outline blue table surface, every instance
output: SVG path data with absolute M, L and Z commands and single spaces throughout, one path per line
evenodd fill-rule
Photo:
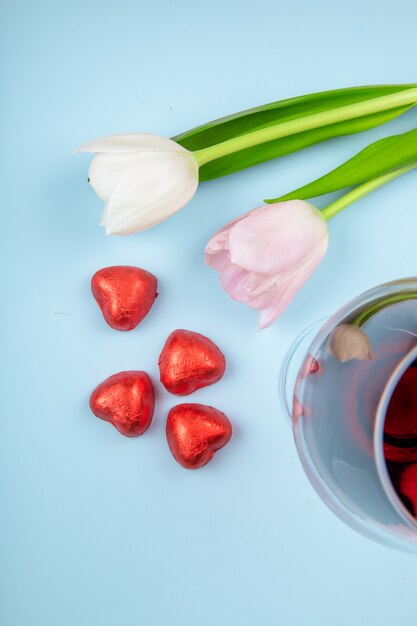
M 147 232 L 129 237 L 106 237 L 98 222 L 103 204 L 86 183 L 89 156 L 71 156 L 71 150 L 89 139 L 116 132 L 147 131 L 169 136 L 211 119 L 284 97 L 356 84 L 416 82 L 416 3 L 411 0 L 336 3 L 325 0 L 197 2 L 185 1 L 73 0 L 66 2 L 17 0 L 1 6 L 2 137 L 1 168 L 3 179 L 1 233 L 2 414 L 0 423 L 1 545 L 1 626 L 229 626 L 358 626 L 414 623 L 417 559 L 374 544 L 345 527 L 319 500 L 300 467 L 289 425 L 280 408 L 277 383 L 280 365 L 288 347 L 307 324 L 337 309 L 351 297 L 381 282 L 417 274 L 417 177 L 412 173 L 375 192 L 332 221 L 329 252 L 322 265 L 275 326 L 260 334 L 255 312 L 229 299 L 220 287 L 216 273 L 204 265 L 203 252 L 207 240 L 223 223 L 261 204 L 262 198 L 281 194 L 333 168 L 374 139 L 416 126 L 417 111 L 412 111 L 385 126 L 360 135 L 339 139 L 200 187 L 193 201 L 173 218 Z M 157 358 L 167 335 L 177 327 L 203 332 L 215 341 L 228 357 L 228 372 L 218 384 L 196 392 L 189 400 L 211 404 L 228 414 L 236 431 L 231 443 L 204 469 L 189 473 L 176 464 L 168 451 L 164 431 L 166 413 L 179 400 L 165 392 L 158 383 Z M 157 274 L 161 293 L 151 313 L 134 332 L 117 334 L 104 323 L 90 292 L 89 281 L 96 269 L 113 264 L 133 264 Z M 104 377 L 124 369 L 146 369 L 157 386 L 157 406 L 153 425 L 143 438 L 127 439 L 89 413 L 88 394 Z

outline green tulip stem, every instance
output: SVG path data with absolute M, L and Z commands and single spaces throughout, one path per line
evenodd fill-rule
M 390 305 L 399 302 L 415 299 L 417 299 L 417 292 L 413 292 L 409 292 L 401 293 L 386 297 L 367 309 L 363 311 L 353 320 L 352 324 L 358 327 L 361 327 L 367 321 L 375 314 Z
M 301 118 L 276 123 L 266 128 L 261 128 L 238 136 L 193 152 L 195 158 L 200 166 L 211 161 L 234 153 L 249 148 L 284 137 L 368 115 L 416 103 L 417 99 L 417 88 L 413 87 L 400 92 L 371 99 L 326 111 L 311 114 Z
M 337 200 L 321 210 L 321 214 L 327 221 L 356 201 L 378 188 L 395 179 L 405 173 L 417 167 L 417 162 L 414 162 L 377 177 L 357 186 Z

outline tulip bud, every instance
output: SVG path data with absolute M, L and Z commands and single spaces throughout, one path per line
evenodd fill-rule
M 94 190 L 106 203 L 101 222 L 108 234 L 126 235 L 131 233 L 148 229 L 166 219 L 182 208 L 195 194 L 198 184 L 198 164 L 191 153 L 171 139 L 144 133 L 135 133 L 105 137 L 92 141 L 78 148 L 76 152 L 96 152 L 89 169 L 89 181 Z
M 292 200 L 263 206 L 240 217 L 225 226 L 212 237 L 206 248 L 206 263 L 219 271 L 222 286 L 232 298 L 260 311 L 259 322 L 260 328 L 265 328 L 274 322 L 296 295 L 298 291 L 309 278 L 324 257 L 328 243 L 328 233 L 326 220 L 314 206 L 304 201 Z
M 357 326 L 346 324 L 342 324 L 334 329 L 330 337 L 329 349 L 330 353 L 343 363 L 354 359 L 361 360 L 373 360 L 372 349 L 369 339 L 364 331 Z

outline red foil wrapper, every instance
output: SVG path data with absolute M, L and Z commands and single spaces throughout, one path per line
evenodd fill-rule
M 113 266 L 101 269 L 94 274 L 91 281 L 91 289 L 106 321 L 113 329 L 124 331 L 131 330 L 137 326 L 149 312 L 157 296 L 157 280 L 155 276 L 145 270 L 130 266 Z
M 153 419 L 155 399 L 154 388 L 148 375 L 142 371 L 124 371 L 111 376 L 98 385 L 90 397 L 90 407 L 94 415 L 110 423 L 122 434 L 129 437 L 135 437 L 143 434 L 149 427 Z
M 225 371 L 226 364 L 224 356 L 217 346 L 208 338 L 198 333 L 186 330 L 179 329 L 172 332 L 168 338 L 158 360 L 160 372 L 160 379 L 165 388 L 171 393 L 177 395 L 188 395 L 198 389 L 214 383 L 221 379 Z
M 215 452 L 227 444 L 232 435 L 232 427 L 230 422 L 224 414 L 212 407 L 200 404 L 180 404 L 173 407 L 168 414 L 166 426 L 166 435 L 169 448 L 176 461 L 183 467 L 187 469 L 197 469 L 207 464 L 212 458 Z

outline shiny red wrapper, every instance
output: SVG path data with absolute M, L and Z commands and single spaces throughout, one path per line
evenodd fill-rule
M 137 326 L 149 312 L 157 296 L 157 280 L 155 276 L 143 269 L 131 266 L 113 266 L 101 269 L 94 274 L 91 281 L 91 289 L 106 321 L 113 329 L 124 331 L 131 330 Z
M 143 434 L 150 426 L 154 413 L 155 397 L 153 385 L 148 375 L 142 371 L 123 371 L 109 377 L 96 387 L 90 397 L 90 407 L 94 415 L 110 423 L 122 434 L 129 437 L 135 437 Z
M 172 332 L 168 338 L 158 360 L 160 372 L 160 379 L 165 388 L 171 393 L 177 395 L 188 395 L 198 389 L 214 383 L 221 379 L 225 371 L 226 365 L 225 357 L 216 345 L 208 338 L 198 333 L 186 330 L 179 329 Z
M 183 467 L 187 469 L 197 469 L 202 467 L 210 461 L 217 450 L 225 446 L 232 436 L 232 426 L 229 420 L 223 413 L 212 407 L 200 404 L 185 403 L 174 406 L 168 414 L 166 426 L 166 435 L 169 448 L 176 461 Z

